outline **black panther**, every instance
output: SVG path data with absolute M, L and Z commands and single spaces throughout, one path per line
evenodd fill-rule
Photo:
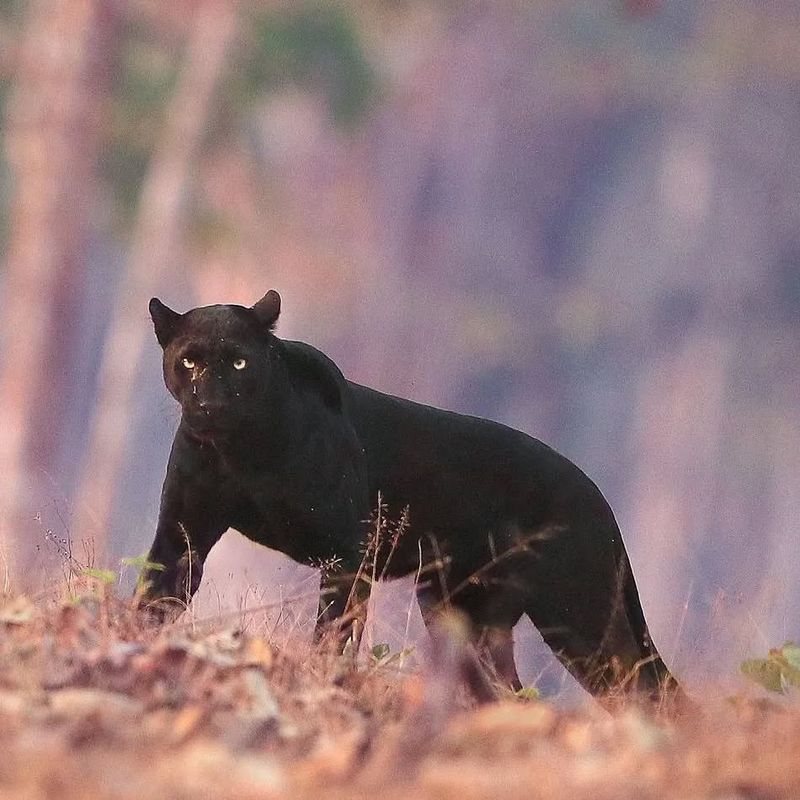
M 607 698 L 622 686 L 656 697 L 681 693 L 650 638 L 627 555 L 614 515 L 598 488 L 578 467 L 539 440 L 500 424 L 415 403 L 347 381 L 331 359 L 307 344 L 279 339 L 273 332 L 281 309 L 279 293 L 270 290 L 255 306 L 213 305 L 178 314 L 154 297 L 149 308 L 163 355 L 164 382 L 183 410 L 167 468 L 156 535 L 147 560 L 162 566 L 145 571 L 142 603 L 151 608 L 166 597 L 188 599 L 197 589 L 208 552 L 230 526 L 254 541 L 308 564 L 335 563 L 339 568 L 323 570 L 320 624 L 347 620 L 348 600 L 359 595 L 359 571 L 379 491 L 388 513 L 405 514 L 405 528 L 372 553 L 377 573 L 390 577 L 419 572 L 418 598 L 427 623 L 443 608 L 459 609 L 467 617 L 474 640 L 496 677 L 512 688 L 520 687 L 513 660 L 512 626 L 526 613 L 560 660 L 589 692 Z

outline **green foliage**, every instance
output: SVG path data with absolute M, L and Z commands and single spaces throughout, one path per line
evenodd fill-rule
M 528 687 L 523 687 L 515 692 L 515 696 L 520 700 L 528 702 L 536 701 L 540 699 L 540 692 L 536 687 L 532 686 Z
M 127 557 L 120 559 L 120 566 L 124 567 L 128 566 L 136 568 L 139 572 L 139 581 L 141 584 L 142 576 L 145 572 L 154 571 L 163 571 L 166 567 L 160 563 L 149 561 L 146 555 L 132 557 Z M 120 576 L 117 571 L 91 567 L 84 567 L 79 571 L 83 576 L 92 578 L 101 583 L 109 585 L 117 582 Z
M 166 569 L 165 565 L 157 562 L 148 561 L 146 554 L 134 557 L 126 557 L 121 559 L 120 563 L 125 566 L 131 566 L 136 568 L 141 571 L 163 571 Z
M 790 687 L 800 688 L 800 646 L 790 642 L 779 648 L 770 650 L 766 658 L 746 660 L 740 666 L 742 673 L 768 690 L 777 693 L 786 693 Z
M 21 22 L 25 12 L 25 3 L 21 0 L 0 0 L 0 23 L 5 24 L 18 24 Z
M 388 643 L 381 643 L 374 646 L 371 651 L 371 656 L 376 662 L 380 662 L 390 654 L 390 647 Z
M 402 663 L 413 651 L 414 647 L 408 647 L 394 653 L 392 653 L 389 643 L 380 643 L 373 646 L 370 652 L 371 659 L 374 666 L 383 667 Z
M 99 569 L 99 568 L 86 567 L 81 571 L 84 576 L 93 578 L 104 584 L 110 585 L 116 582 L 118 578 L 117 572 L 110 570 Z
M 101 169 L 113 192 L 121 221 L 126 222 L 132 218 L 150 158 L 163 125 L 163 116 L 177 78 L 177 63 L 168 43 L 159 41 L 148 29 L 131 23 L 125 27 L 118 66 L 112 93 L 106 140 L 100 160 Z
M 308 2 L 280 12 L 255 11 L 245 26 L 248 32 L 221 88 L 205 136 L 210 141 L 237 135 L 243 114 L 265 93 L 290 86 L 321 93 L 335 122 L 345 127 L 356 124 L 365 111 L 374 92 L 376 81 L 350 12 L 332 3 Z M 176 84 L 182 51 L 155 29 L 133 17 L 125 22 L 99 168 L 113 194 L 117 222 L 123 229 L 133 220 L 145 175 L 163 127 L 165 111 Z M 208 219 L 197 225 L 210 237 L 220 231 L 206 230 Z
M 164 571 L 166 568 L 164 564 L 157 562 L 150 561 L 145 554 L 133 557 L 127 557 L 120 559 L 121 566 L 131 566 L 138 570 L 138 574 L 136 584 L 136 592 L 143 595 L 149 589 L 150 583 L 145 576 L 149 573 L 155 571 Z
M 322 92 L 326 99 L 332 118 L 345 127 L 354 125 L 363 115 L 375 90 L 376 78 L 362 46 L 352 18 L 346 10 L 334 4 L 309 2 L 287 12 L 261 14 L 254 19 L 251 42 L 238 69 L 239 90 L 244 100 L 251 101 L 265 92 L 289 85 Z

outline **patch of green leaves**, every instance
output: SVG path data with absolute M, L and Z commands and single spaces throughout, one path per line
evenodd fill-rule
M 777 693 L 787 693 L 792 687 L 800 689 L 800 645 L 789 642 L 782 647 L 770 650 L 766 658 L 754 659 L 747 660 L 741 663 L 740 668 L 743 674 L 769 691 Z
M 153 572 L 160 572 L 166 569 L 165 565 L 161 563 L 150 561 L 145 554 L 139 556 L 122 558 L 119 563 L 123 566 L 129 566 L 138 570 L 138 575 L 136 585 L 136 592 L 140 595 L 146 595 L 151 585 L 151 581 L 147 577 Z
M 384 667 L 400 663 L 412 653 L 414 649 L 413 647 L 408 647 L 396 652 L 392 653 L 389 643 L 380 643 L 375 645 L 371 648 L 370 655 L 371 660 L 374 666 L 379 667 Z
M 24 19 L 25 11 L 25 3 L 20 0 L 0 0 L 0 21 L 4 24 L 17 26 L 21 24 Z
M 148 560 L 146 555 L 121 558 L 119 563 L 121 568 L 128 567 L 133 567 L 139 571 L 139 585 L 141 586 L 144 576 L 148 573 L 154 571 L 161 571 L 165 570 L 165 565 Z M 92 567 L 85 567 L 80 570 L 82 575 L 93 579 L 101 584 L 110 585 L 116 583 L 119 579 L 120 573 L 117 571 Z
M 388 643 L 381 643 L 374 646 L 371 651 L 371 656 L 374 661 L 379 662 L 386 658 L 390 653 L 390 647 Z
M 332 117 L 337 124 L 347 127 L 357 123 L 365 111 L 375 91 L 377 80 L 362 45 L 353 17 L 343 8 L 330 3 L 309 2 L 300 4 L 290 12 L 260 14 L 254 19 L 250 45 L 238 70 L 240 92 L 245 100 L 251 100 L 265 92 L 292 84 L 306 90 L 321 92 L 326 100 Z
M 90 567 L 86 567 L 82 569 L 82 574 L 87 577 L 93 578 L 102 583 L 109 585 L 115 583 L 118 578 L 118 573 L 112 570 L 108 570 Z
M 138 556 L 121 558 L 120 563 L 125 566 L 131 566 L 140 570 L 141 571 L 163 571 L 166 569 L 165 565 L 157 562 L 153 562 L 148 560 L 146 555 L 142 555 Z
M 156 141 L 163 127 L 163 119 L 168 101 L 174 90 L 178 64 L 169 42 L 161 41 L 153 31 L 138 23 L 130 20 L 125 24 L 120 51 L 119 67 L 116 71 L 106 130 L 107 138 L 100 161 L 101 170 L 112 189 L 121 221 L 128 222 L 132 219 L 141 188 Z

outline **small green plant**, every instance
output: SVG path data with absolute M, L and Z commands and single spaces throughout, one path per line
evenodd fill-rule
M 371 651 L 371 657 L 375 662 L 379 662 L 385 659 L 390 653 L 390 647 L 388 643 L 381 643 L 374 646 Z
M 81 565 L 73 559 L 71 568 L 75 576 L 89 580 L 82 587 L 69 585 L 69 592 L 70 602 L 79 603 L 86 597 L 96 598 L 103 596 L 108 588 L 120 582 L 125 568 L 132 567 L 138 571 L 137 591 L 143 591 L 145 587 L 142 576 L 151 571 L 161 571 L 165 569 L 164 565 L 156 562 L 149 561 L 146 555 L 131 557 L 124 557 L 119 560 L 119 569 L 115 570 Z M 84 594 L 85 589 L 88 582 L 88 594 Z
M 90 567 L 86 567 L 82 569 L 82 574 L 87 577 L 93 578 L 103 584 L 110 585 L 116 582 L 118 578 L 118 573 L 112 570 L 108 570 Z
M 70 591 L 71 604 L 78 605 L 87 600 L 96 601 L 100 603 L 105 626 L 107 626 L 108 618 L 107 601 L 113 585 L 117 583 L 119 576 L 116 571 L 92 567 L 83 567 L 80 571 L 80 577 L 89 579 L 88 584 L 82 591 L 75 592 Z
M 131 557 L 127 557 L 120 559 L 120 564 L 124 567 L 134 567 L 138 572 L 136 583 L 136 592 L 139 596 L 145 594 L 149 588 L 150 583 L 144 576 L 153 571 L 163 571 L 166 569 L 165 565 L 158 562 L 153 562 L 148 559 L 146 555 Z
M 384 642 L 373 646 L 370 652 L 370 656 L 373 666 L 378 667 L 384 667 L 397 664 L 401 664 L 413 651 L 413 647 L 404 648 L 403 650 L 392 653 L 389 644 Z
M 136 568 L 141 573 L 145 571 L 165 571 L 165 565 L 157 562 L 149 561 L 146 555 L 141 555 L 134 557 L 127 557 L 120 559 L 120 564 L 124 566 L 128 566 Z
M 752 659 L 744 661 L 739 665 L 742 673 L 768 690 L 777 693 L 787 693 L 791 687 L 800 688 L 800 646 L 789 641 L 780 648 L 771 649 L 766 658 Z

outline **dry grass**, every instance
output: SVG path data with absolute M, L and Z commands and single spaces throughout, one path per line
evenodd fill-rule
M 107 595 L 74 603 L 33 603 L 24 598 L 5 599 L 0 606 L 0 735 L 4 744 L 0 766 L 0 797 L 31 798 L 250 798 L 446 798 L 499 800 L 547 798 L 712 798 L 722 800 L 800 797 L 800 712 L 752 702 L 707 704 L 703 716 L 672 721 L 653 719 L 630 705 L 612 716 L 596 707 L 562 712 L 544 702 L 507 702 L 472 709 L 456 684 L 458 648 L 444 642 L 426 675 L 400 673 L 387 666 L 361 664 L 358 668 L 324 644 L 314 647 L 297 637 L 277 641 L 233 629 L 224 621 L 146 629 L 126 603 Z

